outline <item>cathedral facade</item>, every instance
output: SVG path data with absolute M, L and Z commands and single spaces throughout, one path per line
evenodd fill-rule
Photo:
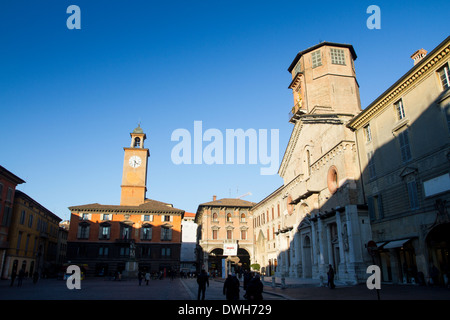
M 298 53 L 288 69 L 293 77 L 289 87 L 293 91 L 294 103 L 290 113 L 290 121 L 294 127 L 278 172 L 283 179 L 284 184 L 252 208 L 255 241 L 254 252 L 255 262 L 260 264 L 265 274 L 286 277 L 292 276 L 326 280 L 328 270 L 331 265 L 335 271 L 337 280 L 352 283 L 358 283 L 367 278 L 365 272 L 371 258 L 366 248 L 366 244 L 371 238 L 371 230 L 368 209 L 363 197 L 355 135 L 345 124 L 361 111 L 358 84 L 356 79 L 354 63 L 356 53 L 351 45 L 336 43 L 323 42 Z

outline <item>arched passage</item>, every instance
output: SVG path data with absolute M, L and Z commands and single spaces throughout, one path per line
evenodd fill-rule
M 427 243 L 429 255 L 429 269 L 430 275 L 433 279 L 435 284 L 442 284 L 449 279 L 450 275 L 450 223 L 445 223 L 437 226 L 432 229 L 427 236 Z
M 312 269 L 311 248 L 311 243 L 310 239 L 308 235 L 306 235 L 303 240 L 303 260 L 303 277 L 307 278 L 311 278 L 312 276 Z
M 223 256 L 223 249 L 219 248 L 216 248 L 209 252 L 208 263 L 208 270 L 211 275 L 221 277 L 222 275 L 222 259 L 226 259 L 226 256 Z

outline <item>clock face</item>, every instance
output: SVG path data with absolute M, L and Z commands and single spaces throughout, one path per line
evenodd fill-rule
M 129 165 L 134 168 L 136 168 L 140 166 L 142 162 L 140 157 L 136 156 L 131 156 L 133 157 L 130 157 L 129 161 Z

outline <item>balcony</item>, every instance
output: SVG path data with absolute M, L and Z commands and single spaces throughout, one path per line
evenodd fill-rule
M 123 239 L 115 239 L 115 243 L 120 244 L 131 244 L 133 241 L 133 243 L 135 242 L 134 239 L 130 239 L 127 238 Z
M 292 108 L 290 113 L 289 111 L 289 122 L 294 123 L 294 125 L 299 118 L 300 120 L 301 115 L 306 114 L 306 109 L 302 108 L 302 100 L 299 100 L 297 104 L 293 107 Z

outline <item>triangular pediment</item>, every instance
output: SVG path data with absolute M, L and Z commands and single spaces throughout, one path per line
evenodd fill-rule
M 417 168 L 411 167 L 406 167 L 401 171 L 400 175 L 402 178 L 410 174 L 414 174 L 418 172 Z

